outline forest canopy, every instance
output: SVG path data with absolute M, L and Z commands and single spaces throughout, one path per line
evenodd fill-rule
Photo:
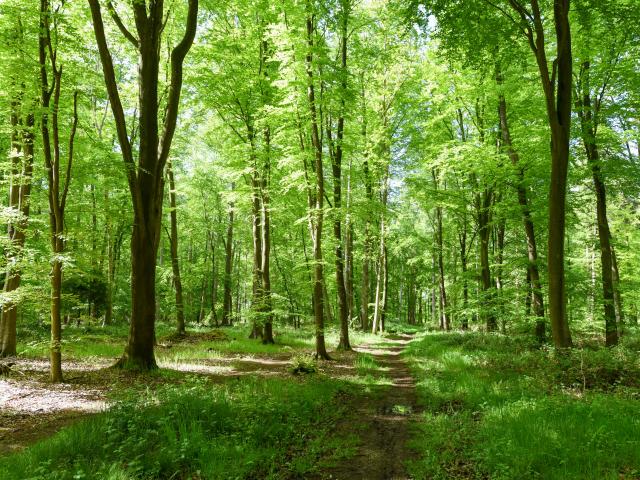
M 0 7 L 0 281 L 0 358 L 22 358 L 36 341 L 49 359 L 49 380 L 63 382 L 65 358 L 85 331 L 118 331 L 117 369 L 154 372 L 167 331 L 183 339 L 196 332 L 227 328 L 262 345 L 281 344 L 293 330 L 313 343 L 314 359 L 330 361 L 335 352 L 351 351 L 353 336 L 396 332 L 459 331 L 521 339 L 531 347 L 566 355 L 587 343 L 613 348 L 636 335 L 640 301 L 640 9 L 635 0 L 250 0 L 2 0 Z

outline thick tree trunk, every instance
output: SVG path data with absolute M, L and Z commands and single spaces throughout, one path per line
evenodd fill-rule
M 176 127 L 183 73 L 183 62 L 194 40 L 197 26 L 198 0 L 189 0 L 185 32 L 179 43 L 171 51 L 170 79 L 161 136 L 159 121 L 158 77 L 164 20 L 163 2 L 131 2 L 138 38 L 129 32 L 122 22 L 116 22 L 121 33 L 137 49 L 139 56 L 138 80 L 139 92 L 139 137 L 138 159 L 136 163 L 118 88 L 112 59 L 107 44 L 99 0 L 88 0 L 92 15 L 93 27 L 100 56 L 107 90 L 122 154 L 134 213 L 134 224 L 131 245 L 132 278 L 131 282 L 132 302 L 132 313 L 128 344 L 118 365 L 146 370 L 156 367 L 154 354 L 155 328 L 155 273 L 162 215 L 162 202 L 164 190 L 164 171 Z M 117 17 L 117 13 L 112 12 L 112 16 Z
M 185 325 L 183 293 L 178 254 L 178 239 L 177 216 L 177 207 L 175 182 L 173 169 L 171 161 L 167 162 L 167 174 L 169 182 L 170 214 L 170 246 L 174 287 L 175 291 L 177 330 L 177 335 L 184 335 L 186 332 Z
M 546 106 L 551 134 L 551 172 L 549 202 L 548 267 L 549 289 L 549 314 L 554 344 L 559 349 L 570 348 L 572 343 L 567 316 L 565 274 L 565 260 L 564 256 L 567 180 L 569 157 L 570 152 L 569 147 L 571 124 L 572 70 L 572 58 L 569 13 L 570 0 L 554 0 L 554 16 L 557 57 L 553 63 L 554 73 L 550 74 L 545 48 L 544 28 L 537 0 L 532 0 L 533 10 L 533 26 L 527 29 L 527 35 L 538 65 L 546 101 Z M 525 22 L 529 22 L 525 15 Z

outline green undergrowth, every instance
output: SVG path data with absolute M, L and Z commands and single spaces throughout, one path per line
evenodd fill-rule
M 314 330 L 310 327 L 296 329 L 286 326 L 275 326 L 275 344 L 264 344 L 258 339 L 249 339 L 250 328 L 245 325 L 221 328 L 192 325 L 184 336 L 175 336 L 173 324 L 159 323 L 156 334 L 158 341 L 156 355 L 159 362 L 166 364 L 197 360 L 216 359 L 231 355 L 253 356 L 262 355 L 292 354 L 315 350 Z M 79 360 L 97 358 L 115 359 L 122 355 L 128 334 L 128 324 L 102 326 L 95 324 L 69 325 L 63 327 L 62 342 L 62 357 Z M 31 358 L 47 357 L 49 353 L 50 334 L 46 325 L 30 325 L 19 332 L 18 354 L 22 357 Z M 331 350 L 339 344 L 339 332 L 337 328 L 327 328 L 325 335 L 327 348 Z M 369 333 L 351 332 L 351 343 L 359 344 L 379 338 Z
M 331 459 L 334 451 L 340 452 L 342 439 L 332 437 L 331 431 L 343 408 L 332 400 L 345 388 L 339 382 L 312 376 L 303 381 L 251 378 L 223 385 L 215 385 L 193 377 L 181 385 L 162 387 L 152 392 L 120 401 L 108 411 L 64 429 L 56 435 L 33 446 L 21 453 L 0 459 L 0 477 L 4 480 L 64 480 L 93 479 L 115 480 L 152 479 L 212 479 L 303 478 L 314 471 L 320 458 Z
M 523 479 L 623 479 L 640 478 L 640 360 L 637 338 L 630 334 L 617 348 L 606 349 L 587 342 L 567 354 L 559 355 L 551 349 L 539 349 L 528 339 L 476 333 L 430 333 L 410 345 L 407 355 L 417 380 L 417 389 L 423 413 L 417 425 L 413 444 L 421 453 L 421 459 L 410 464 L 411 472 L 417 478 L 451 479 L 460 478 Z

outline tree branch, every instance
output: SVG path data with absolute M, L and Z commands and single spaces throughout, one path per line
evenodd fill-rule
M 107 8 L 113 20 L 120 30 L 125 38 L 137 48 L 139 48 L 139 41 L 126 27 L 119 16 L 113 5 L 111 1 L 107 1 Z
M 187 16 L 187 23 L 185 33 L 181 41 L 173 50 L 171 54 L 171 81 L 167 104 L 167 112 L 164 127 L 164 131 L 161 138 L 159 159 L 155 173 L 157 178 L 161 174 L 169 154 L 169 151 L 175 131 L 180 97 L 183 78 L 183 62 L 194 40 L 197 26 L 198 6 L 198 0 L 189 0 L 189 6 Z
M 60 210 L 64 213 L 70 183 L 72 162 L 73 162 L 74 141 L 77 128 L 78 120 L 77 105 L 78 91 L 76 90 L 73 97 L 73 119 L 69 138 L 68 159 L 66 167 L 65 183 L 64 184 L 62 195 L 60 202 Z
M 110 103 L 116 126 L 116 130 L 125 165 L 125 169 L 129 187 L 133 202 L 136 206 L 136 211 L 143 212 L 137 181 L 136 168 L 131 145 L 127 131 L 126 120 L 117 86 L 113 62 L 110 52 L 107 45 L 100 5 L 98 0 L 88 0 L 92 15 L 94 30 L 103 69 L 106 87 Z

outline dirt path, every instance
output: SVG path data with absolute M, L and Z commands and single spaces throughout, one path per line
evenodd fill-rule
M 374 386 L 369 393 L 363 390 L 363 394 L 350 400 L 353 404 L 352 415 L 336 428 L 341 433 L 352 431 L 359 437 L 359 444 L 355 456 L 332 468 L 323 473 L 320 478 L 342 480 L 402 480 L 412 478 L 406 473 L 405 464 L 414 454 L 407 446 L 410 436 L 410 424 L 412 416 L 416 413 L 416 397 L 415 384 L 408 367 L 400 355 L 412 338 L 408 336 L 397 336 L 392 340 L 379 345 L 370 345 L 358 347 L 356 351 L 370 354 L 379 366 L 384 375 L 393 384 Z

